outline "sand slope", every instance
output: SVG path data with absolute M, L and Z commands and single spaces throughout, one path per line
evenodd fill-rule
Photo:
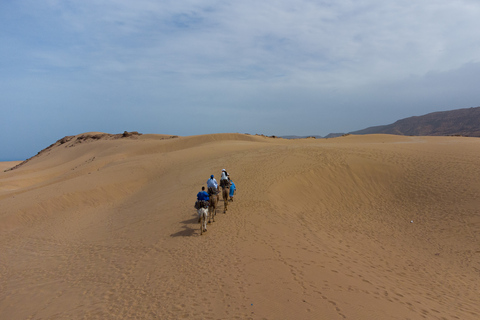
M 50 149 L 15 170 L 0 173 L 0 314 L 2 319 L 390 319 L 480 319 L 480 139 L 450 137 L 350 136 L 325 140 L 288 140 L 236 134 L 220 134 L 188 137 L 147 135 L 122 139 L 100 139 L 76 143 L 74 139 Z M 202 237 L 193 206 L 196 194 L 212 172 L 218 178 L 222 168 L 227 168 L 236 184 L 238 193 L 227 214 L 220 213 Z

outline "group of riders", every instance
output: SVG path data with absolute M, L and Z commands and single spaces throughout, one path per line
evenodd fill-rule
M 198 211 L 199 217 L 199 223 L 201 220 L 201 208 L 208 208 L 210 201 L 211 197 L 217 197 L 215 202 L 218 201 L 219 187 L 220 186 L 225 194 L 227 191 L 229 199 L 225 199 L 226 195 L 224 194 L 224 201 L 233 201 L 236 188 L 235 184 L 230 178 L 228 172 L 224 169 L 222 169 L 220 184 L 218 184 L 213 174 L 209 177 L 211 178 L 207 180 L 207 191 L 205 191 L 205 187 L 203 185 L 201 190 L 197 195 L 197 202 L 195 203 L 195 207 Z M 224 212 L 226 211 L 227 203 L 224 203 Z
M 207 191 L 205 191 L 205 187 L 203 186 L 201 191 L 197 194 L 197 202 L 204 204 L 206 206 L 208 206 L 208 202 L 211 196 L 217 196 L 219 193 L 219 186 L 216 179 L 215 179 L 213 173 L 207 181 Z M 234 182 L 230 178 L 228 173 L 224 168 L 222 171 L 220 181 L 220 188 L 229 190 L 229 201 L 233 201 L 234 196 L 236 189 Z

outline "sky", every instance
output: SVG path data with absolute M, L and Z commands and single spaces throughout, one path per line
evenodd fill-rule
M 326 135 L 332 132 L 350 132 L 372 126 L 390 124 L 402 118 L 435 112 L 480 106 L 480 2 L 476 0 L 264 0 L 260 1 L 168 0 L 0 0 L 0 161 L 27 159 L 64 136 L 90 132 L 119 133 L 133 131 L 184 136 L 228 132 L 273 135 Z

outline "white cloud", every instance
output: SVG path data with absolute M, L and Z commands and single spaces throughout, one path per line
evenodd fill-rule
M 423 101 L 427 112 L 434 111 L 449 84 L 444 76 L 452 73 L 460 84 L 476 77 L 464 71 L 480 62 L 480 2 L 465 0 L 383 1 L 325 0 L 321 1 L 303 0 L 254 1 L 250 0 L 231 2 L 207 0 L 166 1 L 140 0 L 27 1 L 17 2 L 0 2 L 0 39 L 4 45 L 0 49 L 0 83 L 8 83 L 11 89 L 0 101 L 25 101 L 20 92 L 32 92 L 32 97 L 27 101 L 48 101 L 51 105 L 40 105 L 45 109 L 84 104 L 110 110 L 133 101 L 138 101 L 135 106 L 149 115 L 152 122 L 161 112 L 154 106 L 173 106 L 172 116 L 178 111 L 188 115 L 199 107 L 239 119 L 247 118 L 248 113 L 257 112 L 259 125 L 271 120 L 270 128 L 284 129 L 288 125 L 291 134 L 308 129 L 308 134 L 329 133 L 315 131 L 314 120 L 317 115 L 337 132 L 335 120 L 354 113 L 354 121 L 360 119 L 359 112 L 384 108 L 386 113 L 401 114 L 402 101 L 416 105 L 409 95 Z M 480 98 L 476 91 L 467 85 L 456 100 L 463 103 Z M 266 116 L 280 110 L 287 119 L 310 118 L 294 127 L 292 122 Z M 399 100 L 393 103 L 379 89 L 394 93 Z M 447 101 L 454 101 L 455 91 L 449 90 Z M 398 86 L 390 91 L 387 84 Z M 43 99 L 34 99 L 38 93 Z
M 60 37 L 57 49 L 63 63 L 86 64 L 96 71 L 151 73 L 174 73 L 203 78 L 208 77 L 222 81 L 226 79 L 255 79 L 276 81 L 327 84 L 346 87 L 380 79 L 397 79 L 412 75 L 420 75 L 432 71 L 443 71 L 457 68 L 466 63 L 478 61 L 480 50 L 479 17 L 480 6 L 468 1 L 455 1 L 437 0 L 417 2 L 368 0 L 360 2 L 356 1 L 246 1 L 227 3 L 215 1 L 145 1 L 112 1 L 52 2 L 50 9 L 43 8 L 35 19 L 49 19 L 48 12 L 52 15 L 59 13 L 62 18 L 57 27 L 70 33 L 78 42 L 69 44 Z M 36 11 L 37 4 L 31 7 Z M 45 55 L 52 53 L 47 49 Z

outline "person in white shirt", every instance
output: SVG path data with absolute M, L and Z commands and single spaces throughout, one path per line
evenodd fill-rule
M 222 169 L 221 177 L 220 180 L 227 180 L 229 176 L 229 175 L 226 171 L 225 169 Z
M 211 175 L 210 179 L 207 180 L 207 186 L 209 195 L 216 194 L 218 191 L 218 184 L 215 178 L 214 179 L 214 175 Z
M 228 190 L 230 186 L 229 181 L 229 176 L 228 171 L 227 173 L 225 169 L 222 169 L 222 172 L 220 182 L 220 186 L 223 188 L 227 188 Z

